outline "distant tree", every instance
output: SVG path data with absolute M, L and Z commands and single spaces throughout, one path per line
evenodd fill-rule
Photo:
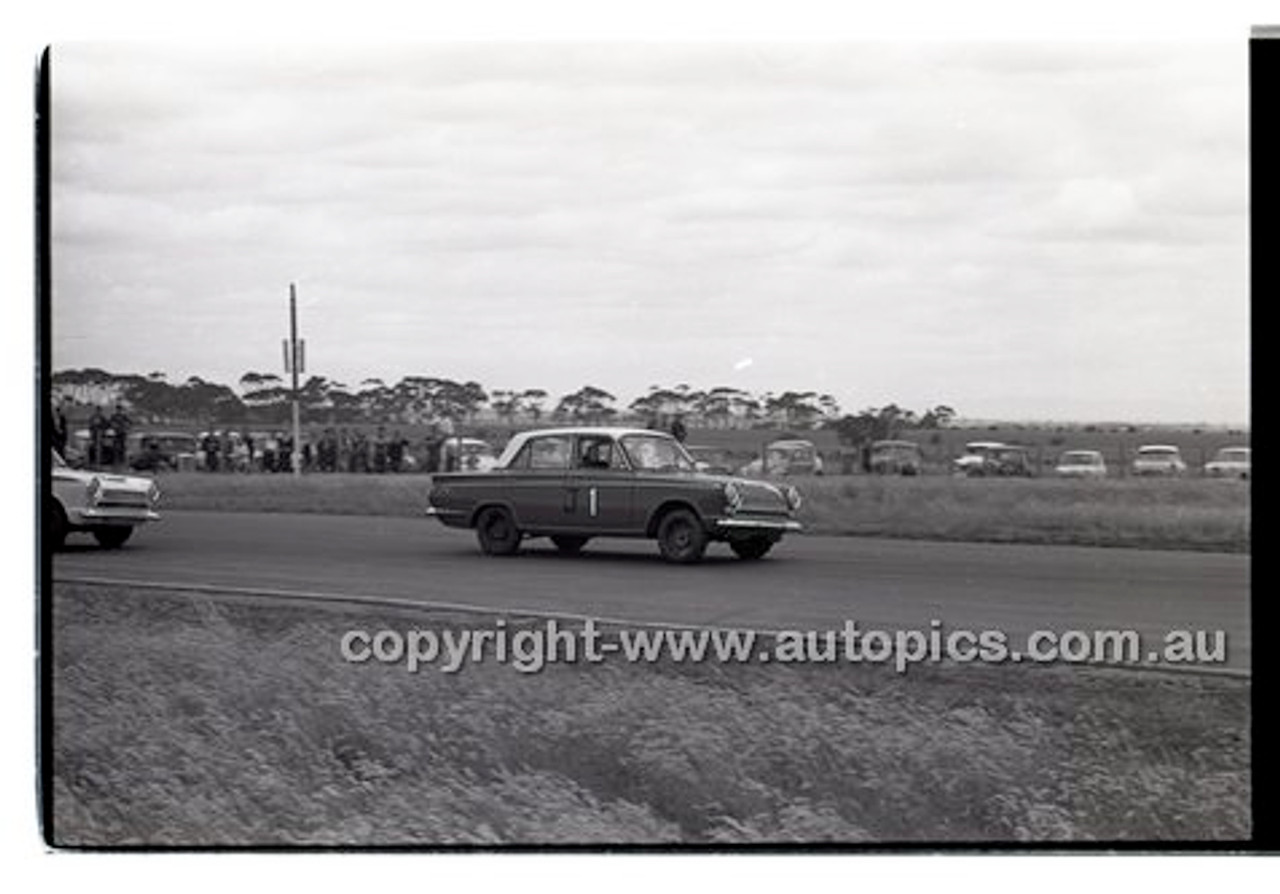
M 535 388 L 524 390 L 520 395 L 520 401 L 535 423 L 539 422 L 543 414 L 543 404 L 548 397 L 548 393 L 542 389 Z
M 780 395 L 766 395 L 765 409 L 768 414 L 775 417 L 780 416 L 782 424 L 786 427 L 804 427 L 812 423 L 822 412 L 817 403 L 818 393 L 810 391 L 804 392 L 787 391 Z
M 513 390 L 503 389 L 495 389 L 490 394 L 490 405 L 499 418 L 509 425 L 513 422 L 515 416 L 521 411 L 521 393 Z
M 598 422 L 616 415 L 616 411 L 611 405 L 616 399 L 613 395 L 595 386 L 587 385 L 575 392 L 562 396 L 554 412 L 559 417 L 585 422 Z

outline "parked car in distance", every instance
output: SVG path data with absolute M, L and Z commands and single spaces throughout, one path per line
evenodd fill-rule
M 1092 450 L 1068 450 L 1061 454 L 1054 471 L 1057 476 L 1065 478 L 1105 478 L 1107 474 L 1107 469 L 1103 455 L 1100 451 Z
M 156 431 L 152 432 L 137 432 L 129 435 L 128 450 L 131 468 L 137 471 L 152 471 L 168 470 L 195 471 L 201 448 L 195 435 L 182 432 Z
M 1036 473 L 1028 448 L 1001 442 L 978 441 L 965 444 L 965 454 L 953 461 L 953 474 L 964 477 L 1031 477 Z
M 988 464 L 988 459 L 992 452 L 1005 446 L 1003 442 L 985 441 L 973 441 L 965 444 L 964 453 L 952 462 L 953 473 L 959 476 L 979 476 L 984 475 Z
M 482 439 L 462 437 L 464 438 L 451 438 L 444 443 L 443 451 L 451 466 L 460 449 L 461 461 L 457 467 L 459 471 L 488 472 L 497 466 L 498 456 L 492 445 Z
M 1246 446 L 1234 446 L 1219 449 L 1212 460 L 1204 465 L 1204 474 L 1208 477 L 1249 479 L 1251 475 L 1251 448 Z
M 1186 464 L 1182 458 L 1178 447 L 1170 445 L 1145 445 L 1138 448 L 1132 466 L 1133 475 L 1142 477 L 1153 476 L 1181 476 L 1186 470 Z
M 506 446 L 492 471 L 433 474 L 426 513 L 450 527 L 475 529 L 483 553 L 510 556 L 529 538 L 548 537 L 562 553 L 575 554 L 595 536 L 656 539 L 662 556 L 673 563 L 699 562 L 710 542 L 725 542 L 742 559 L 761 559 L 786 533 L 801 530 L 795 516 L 802 499 L 794 487 L 698 472 L 695 460 L 672 435 L 647 429 L 586 427 L 535 430 L 517 434 Z
M 923 463 L 921 448 L 915 442 L 900 440 L 882 440 L 873 442 L 869 449 L 869 467 L 871 472 L 877 474 L 894 474 L 906 476 L 920 475 Z
M 698 470 L 705 473 L 714 474 L 732 475 L 734 471 L 734 466 L 728 451 L 718 447 L 685 445 L 686 450 L 694 460 Z
M 70 468 L 56 451 L 52 451 L 52 492 L 46 507 L 45 531 L 53 549 L 60 549 L 69 533 L 82 532 L 91 533 L 102 547 L 111 549 L 120 547 L 128 540 L 137 525 L 158 520 L 159 488 L 152 479 Z
M 824 475 L 824 463 L 812 441 L 801 439 L 784 439 L 771 442 L 766 446 L 762 457 L 758 457 L 741 468 L 738 475 L 748 477 L 781 477 L 797 475 Z

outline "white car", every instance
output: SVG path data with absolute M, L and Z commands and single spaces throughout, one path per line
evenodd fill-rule
M 813 475 L 820 476 L 824 474 L 824 463 L 813 442 L 801 439 L 782 439 L 767 444 L 763 457 L 758 457 L 742 467 L 738 474 L 742 476 L 755 478 L 776 476 Z
M 130 537 L 135 526 L 160 519 L 157 509 L 160 496 L 158 485 L 149 478 L 121 475 L 105 472 L 74 470 L 67 465 L 55 450 L 52 455 L 52 497 L 47 507 L 46 532 L 53 549 L 61 548 L 69 532 L 90 532 L 102 547 L 112 549 L 122 546 Z
M 1136 476 L 1179 476 L 1186 472 L 1186 464 L 1182 458 L 1178 447 L 1170 445 L 1147 445 L 1139 447 L 1132 466 L 1133 472 Z
M 1107 469 L 1102 453 L 1094 450 L 1071 450 L 1063 452 L 1055 468 L 1055 475 L 1066 478 L 1105 478 L 1107 474 Z
M 973 441 L 965 444 L 964 453 L 959 457 L 953 460 L 952 466 L 953 474 L 962 477 L 982 475 L 988 467 L 995 452 L 1003 449 L 1007 446 L 1003 442 L 987 441 Z
M 1204 474 L 1209 477 L 1249 479 L 1251 475 L 1251 447 L 1226 447 L 1218 450 L 1213 459 L 1204 466 Z
M 486 441 L 480 439 L 462 437 L 464 438 L 451 438 L 444 443 L 444 450 L 447 462 L 454 463 L 460 446 L 462 460 L 457 465 L 458 471 L 477 472 L 487 472 L 492 470 L 498 465 L 498 457 L 493 447 Z

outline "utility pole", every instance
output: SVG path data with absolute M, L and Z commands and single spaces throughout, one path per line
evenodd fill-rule
M 283 343 L 285 371 L 291 373 L 292 437 L 291 467 L 294 475 L 298 477 L 301 473 L 301 457 L 299 391 L 299 374 L 303 371 L 305 364 L 305 341 L 298 340 L 297 331 L 296 286 L 290 283 L 290 337 Z

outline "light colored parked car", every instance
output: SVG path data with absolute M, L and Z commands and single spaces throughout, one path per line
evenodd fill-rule
M 1213 459 L 1204 465 L 1204 472 L 1207 477 L 1249 479 L 1251 475 L 1251 447 L 1237 446 L 1235 447 L 1225 447 L 1218 450 Z
M 1068 450 L 1061 455 L 1055 468 L 1055 475 L 1066 478 L 1105 478 L 1107 474 L 1107 468 L 1102 453 L 1095 450 Z
M 1137 476 L 1179 476 L 1186 472 L 1186 464 L 1182 458 L 1178 447 L 1170 445 L 1146 445 L 1139 447 L 1132 466 L 1133 473 Z
M 487 472 L 496 467 L 498 460 L 497 453 L 488 442 L 479 438 L 452 438 L 446 441 L 443 448 L 447 459 L 451 463 L 461 447 L 461 461 L 458 465 L 458 471 Z
M 813 442 L 802 439 L 785 439 L 772 442 L 766 446 L 763 457 L 759 457 L 748 463 L 739 470 L 739 474 L 746 477 L 774 477 L 798 475 L 824 475 L 824 463 Z
M 53 549 L 61 548 L 68 533 L 82 532 L 91 533 L 103 548 L 118 548 L 126 542 L 137 525 L 157 521 L 160 517 L 156 510 L 160 497 L 159 487 L 149 478 L 69 468 L 57 452 L 52 451 L 52 494 L 46 507 L 45 530 Z
M 490 556 L 516 553 L 527 538 L 548 537 L 562 553 L 575 554 L 595 536 L 657 539 L 661 555 L 670 562 L 689 563 L 700 561 L 709 542 L 726 542 L 741 559 L 761 559 L 785 534 L 802 528 L 795 516 L 802 498 L 794 487 L 702 473 L 679 441 L 665 432 L 626 428 L 556 428 L 519 433 L 507 444 L 494 470 L 483 473 L 458 472 L 433 475 L 426 513 L 450 527 L 475 529 L 482 551 Z
M 882 440 L 873 442 L 870 446 L 869 459 L 870 472 L 877 474 L 893 474 L 907 476 L 912 476 L 920 474 L 923 463 L 921 448 L 915 442 L 900 440 Z
M 1012 445 L 999 442 L 978 441 L 965 444 L 965 454 L 953 461 L 953 474 L 963 477 L 1032 477 L 1035 473 L 1034 466 L 1028 449 L 1019 445 Z

